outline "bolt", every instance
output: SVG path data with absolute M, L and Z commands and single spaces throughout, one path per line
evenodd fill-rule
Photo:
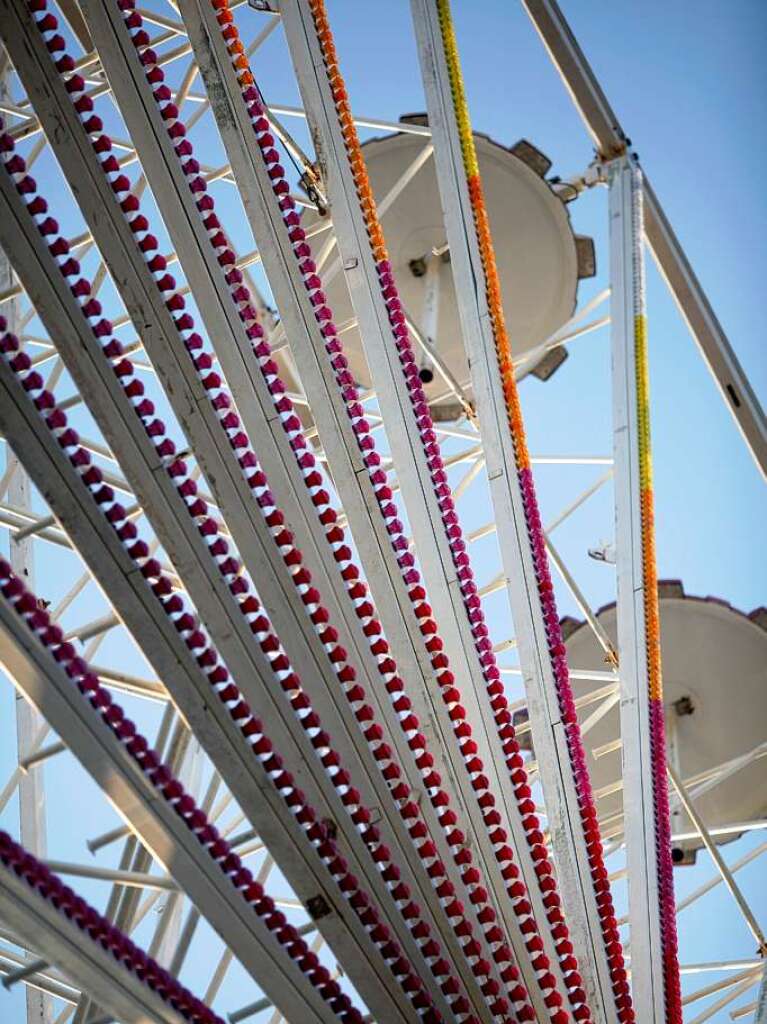
M 323 895 L 319 894 L 309 898 L 306 903 L 307 910 L 313 920 L 317 920 L 329 914 L 331 909 Z

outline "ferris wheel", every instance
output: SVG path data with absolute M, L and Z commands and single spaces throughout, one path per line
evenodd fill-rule
M 761 476 L 767 475 L 767 424 L 758 400 L 617 117 L 555 0 L 522 0 L 586 127 L 584 168 L 556 175 L 539 125 L 511 145 L 472 126 L 468 64 L 448 0 L 414 0 L 402 6 L 402 52 L 423 86 L 409 112 L 393 119 L 360 115 L 341 42 L 344 11 L 306 0 L 0 0 L 0 436 L 0 521 L 9 551 L 0 561 L 0 663 L 3 669 L 0 800 L 0 1017 L 29 1024 L 461 1022 L 467 1024 L 767 1021 L 764 934 L 754 867 L 767 849 L 767 608 L 741 608 L 658 574 L 653 466 L 646 255 L 650 253 Z M 580 516 L 579 558 L 563 535 Z M 300 93 L 300 105 L 281 102 L 279 88 Z M 379 47 L 370 4 L 370 60 Z M 600 357 L 579 339 L 600 337 Z

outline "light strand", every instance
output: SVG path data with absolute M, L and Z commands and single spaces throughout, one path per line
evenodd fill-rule
M 0 558 L 0 591 L 38 642 L 62 668 L 77 690 L 149 779 L 158 797 L 169 805 L 247 903 L 263 921 L 267 928 L 286 953 L 319 989 L 325 982 L 324 973 L 317 973 L 319 962 L 297 930 L 285 918 L 263 887 L 241 861 L 172 771 L 111 696 L 90 666 L 76 652 L 74 645 L 65 639 L 63 631 L 51 618 L 39 600 L 30 592 L 8 563 Z M 341 1020 L 350 1024 L 362 1024 L 362 1014 L 351 1006 L 345 1013 L 342 1008 Z M 324 998 L 333 998 L 333 993 L 327 989 Z
M 76 925 L 89 941 L 109 952 L 119 964 L 136 977 L 161 999 L 191 1024 L 224 1024 L 223 1020 L 106 918 L 79 896 L 45 865 L 39 861 L 4 831 L 0 831 L 0 864 L 26 882 L 33 891 Z
M 177 489 L 227 584 L 301 725 L 391 892 L 398 887 L 399 874 L 367 808 L 361 804 L 358 791 L 351 785 L 326 731 L 308 702 L 282 648 L 236 560 L 230 555 L 219 524 L 210 514 L 164 426 L 156 413 L 119 341 L 112 335 L 112 324 L 102 317 L 101 305 L 92 293 L 90 282 L 80 276 L 80 265 L 70 254 L 69 243 L 58 234 L 59 229 L 22 158 L 14 152 L 13 139 L 0 127 L 0 157 L 38 228 L 100 346 Z M 66 454 L 148 582 L 232 718 L 264 764 L 269 777 L 312 840 L 345 897 L 355 910 L 419 1012 L 430 1012 L 431 999 L 362 890 L 299 789 L 233 681 L 195 615 L 189 613 L 156 559 L 150 558 L 148 545 L 138 538 L 138 531 L 86 450 L 37 372 L 13 335 L 4 336 L 0 349 Z M 432 941 L 408 893 L 403 891 L 397 905 L 412 931 L 421 936 L 422 945 Z M 258 471 L 247 475 L 252 487 L 263 492 L 261 505 L 272 506 L 271 498 Z M 45 43 L 53 53 L 60 53 L 65 42 L 53 29 Z M 142 239 L 145 258 L 151 264 L 157 243 L 151 235 Z M 189 314 L 182 312 L 175 319 L 179 329 L 191 331 Z M 94 148 L 101 148 L 100 119 L 96 118 Z M 120 195 L 127 190 L 121 177 L 114 191 Z M 132 211 L 131 195 L 121 201 Z M 234 435 L 234 447 L 239 447 L 240 429 Z M 328 980 L 329 990 L 335 992 L 338 983 Z M 338 999 L 347 999 L 338 989 Z
M 632 228 L 633 343 L 637 425 L 636 443 L 638 455 L 644 620 L 650 735 L 650 753 L 659 899 L 658 911 L 660 924 L 664 998 L 667 1024 L 681 1024 L 683 1017 L 681 997 L 671 841 L 671 832 L 661 657 L 659 597 L 655 542 L 654 503 L 650 419 L 649 371 L 643 245 L 643 187 L 641 170 L 632 162 L 629 172 Z
M 564 918 L 548 853 L 541 841 L 541 833 L 519 747 L 514 732 L 496 661 L 447 478 L 438 443 L 401 307 L 361 149 L 322 0 L 310 0 L 310 6 L 343 136 L 345 147 L 366 227 L 383 297 L 386 303 L 394 341 L 403 369 L 405 383 L 413 408 L 457 574 L 479 661 L 520 810 L 522 827 L 526 835 L 569 999 L 576 1019 L 586 1021 L 591 1018 Z M 540 962 L 540 939 L 536 933 L 528 941 L 528 949 L 537 951 L 536 964 Z M 556 1007 L 556 992 L 547 991 L 547 1000 Z M 544 986 L 554 981 L 548 971 L 543 980 Z M 514 890 L 525 888 L 516 880 Z
M 443 50 L 448 72 L 467 185 L 485 282 L 486 297 L 507 414 L 507 419 L 524 507 L 529 543 L 537 582 L 539 606 L 546 630 L 549 654 L 558 697 L 561 720 L 565 731 L 590 869 L 595 891 L 598 914 L 619 1020 L 624 1024 L 635 1020 L 615 912 L 604 862 L 596 808 L 586 763 L 586 758 L 576 712 L 564 645 L 548 563 L 545 536 L 538 507 L 509 339 L 504 318 L 500 284 L 471 125 L 450 9 L 449 0 L 436 0 Z
M 400 770 L 369 705 L 365 703 L 365 695 L 328 619 L 306 569 L 288 531 L 283 528 L 284 518 L 279 510 L 272 509 L 271 493 L 265 490 L 257 497 L 261 506 L 269 505 L 269 524 L 306 604 L 357 719 L 419 854 L 425 864 L 441 905 L 461 943 L 485 997 L 502 1008 L 497 984 L 489 975 L 490 965 L 472 934 L 463 906 L 458 899 L 421 818 L 420 809 L 402 780 Z M 360 600 L 359 572 L 351 561 L 349 548 L 343 542 L 343 534 L 336 525 L 325 531 L 348 588 L 355 589 L 354 601 L 357 615 L 365 620 L 365 629 L 381 675 L 386 679 L 386 687 L 427 789 L 431 803 L 438 810 L 440 822 L 461 865 L 471 901 L 486 924 L 492 925 L 490 907 L 483 906 L 485 892 L 471 864 L 471 855 L 463 845 L 463 833 L 455 827 L 457 822 L 425 744 L 418 720 L 411 708 L 369 601 Z M 220 264 L 226 269 L 233 261 L 233 254 L 222 228 L 215 216 L 212 197 L 204 195 L 206 188 L 168 89 L 155 65 L 152 51 L 145 47 L 141 22 L 131 3 L 120 3 L 120 7 L 137 47 L 164 121 L 182 163 L 182 168 L 204 218 L 204 223 Z M 321 481 L 284 387 L 278 377 L 261 329 L 238 271 L 229 271 L 226 283 L 234 285 L 241 319 L 247 324 L 260 365 L 284 427 L 290 438 L 318 512 L 327 503 L 328 495 L 319 485 Z M 132 195 L 123 200 L 130 202 L 129 222 L 133 231 L 141 237 L 142 251 L 147 251 L 148 222 L 139 212 L 138 199 Z M 163 274 L 161 289 L 176 310 L 183 309 L 183 297 L 172 293 L 175 283 L 162 265 L 155 272 Z M 449 988 L 461 1013 L 467 1012 L 465 998 L 454 978 L 444 977 L 441 983 Z M 216 408 L 229 399 L 220 380 L 213 374 L 214 384 L 207 377 L 203 382 L 208 390 L 216 389 Z M 433 949 L 434 943 L 424 922 L 417 920 L 419 943 Z M 431 957 L 433 971 L 445 976 L 447 962 L 441 957 Z M 272 172 L 275 194 L 280 196 L 288 185 Z M 291 699 L 292 706 L 305 708 L 307 697 L 301 693 Z M 502 961 L 504 949 L 495 937 L 494 959 Z M 258 476 L 265 489 L 267 482 L 256 462 L 257 473 L 247 477 L 250 483 Z M 81 84 L 70 80 L 70 92 L 77 98 Z M 399 881 L 395 890 L 409 898 L 408 887 Z M 194 330 L 193 320 L 185 313 L 186 330 Z M 235 417 L 228 404 L 224 404 L 228 421 Z M 331 519 L 323 514 L 320 521 L 328 528 Z M 407 905 L 410 912 L 421 909 L 411 901 Z M 239 424 L 226 426 L 230 437 Z M 126 188 L 127 179 L 121 178 L 120 189 Z M 299 251 L 303 249 L 302 242 L 293 245 Z M 153 236 L 149 236 L 149 247 L 154 244 Z M 199 337 L 195 335 L 195 344 L 201 345 Z M 244 438 L 235 447 L 247 443 Z

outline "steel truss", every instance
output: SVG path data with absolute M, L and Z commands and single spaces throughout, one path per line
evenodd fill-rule
M 414 1020 L 419 1015 L 402 969 L 349 902 L 350 876 L 371 901 L 379 934 L 389 936 L 443 1019 L 502 1020 L 512 961 L 492 955 L 507 942 L 524 986 L 508 1012 L 528 1004 L 541 1021 L 558 1012 L 548 996 L 574 987 L 550 930 L 524 823 L 493 714 L 423 435 L 422 413 L 410 400 L 346 147 L 348 136 L 326 74 L 314 0 L 286 0 L 281 11 L 257 15 L 244 4 L 187 0 L 141 12 L 144 26 L 131 25 L 117 2 L 58 5 L 82 54 L 74 63 L 88 101 L 115 105 L 125 124 L 110 132 L 116 164 L 107 175 L 81 110 L 50 57 L 54 31 L 22 0 L 1 0 L 0 24 L 21 89 L 0 104 L 10 134 L 30 167 L 51 150 L 77 202 L 70 252 L 85 265 L 137 377 L 146 383 L 180 455 L 190 454 L 186 496 L 124 389 L 77 296 L 16 186 L 20 178 L 1 171 L 0 243 L 12 255 L 17 279 L 3 282 L 0 303 L 19 305 L 15 329 L 33 364 L 20 374 L 0 356 L 0 429 L 43 498 L 26 505 L 10 459 L 0 480 L 0 524 L 28 548 L 46 546 L 75 567 L 71 586 L 49 613 L 85 652 L 102 687 L 161 719 L 157 748 L 263 887 L 276 863 L 285 877 L 272 899 L 327 968 L 328 980 L 315 981 L 221 869 L 6 599 L 0 602 L 2 658 L 6 671 L 47 724 L 24 730 L 19 765 L 0 794 L 1 811 L 21 785 L 72 753 L 105 791 L 123 823 L 88 841 L 93 853 L 121 844 L 118 868 L 50 860 L 57 871 L 112 884 L 108 912 L 123 931 L 147 929 L 151 910 L 168 900 L 149 949 L 175 973 L 183 969 L 203 917 L 214 927 L 217 954 L 204 1000 L 214 1006 L 233 960 L 243 966 L 264 994 L 230 1013 L 230 1020 L 333 1020 L 334 983 L 379 1021 Z M 599 945 L 597 918 L 556 713 L 536 664 L 543 642 L 528 600 L 531 590 L 511 558 L 476 589 L 488 615 L 509 589 L 516 628 L 493 636 L 492 654 L 508 687 L 525 682 L 508 714 L 528 713 L 515 733 L 533 735 L 535 755 L 523 764 L 542 816 L 542 840 L 555 862 L 592 1020 L 612 1020 L 610 968 Z M 374 383 L 352 416 L 279 197 L 312 205 L 295 187 L 274 197 L 275 160 L 265 159 L 241 72 L 260 75 L 262 43 L 283 29 L 306 110 L 269 101 L 267 126 L 331 209 L 309 236 L 322 282 L 345 275 Z M 460 312 L 475 379 L 456 381 L 412 323 L 408 328 L 418 363 L 429 359 L 467 415 L 459 424 L 434 421 L 451 500 L 464 515 L 489 487 L 494 512 L 463 535 L 468 552 L 483 550 L 495 533 L 503 554 L 519 552 L 520 497 L 500 469 L 511 462 L 497 403 L 481 313 L 464 305 Z M 73 1019 L 182 1019 L 100 956 L 74 964 L 70 923 L 4 876 L 0 972 L 73 1008 Z M 645 181 L 645 237 L 759 466 L 766 471 L 767 443 L 763 413 L 654 194 Z M 533 456 L 532 463 L 602 468 L 545 528 L 550 559 L 611 661 L 584 674 L 595 689 L 577 702 L 582 736 L 614 710 L 631 685 L 635 636 L 613 650 L 585 594 L 548 535 L 608 483 L 623 495 L 626 471 L 617 456 Z M 207 629 L 242 696 L 259 714 L 306 802 L 332 837 L 336 869 L 310 840 L 280 789 L 162 606 L 176 594 Z M 446 86 L 425 79 L 430 126 L 354 116 L 356 127 L 422 135 L 425 148 L 377 209 L 382 218 L 426 161 L 435 160 L 455 278 L 469 283 L 475 255 L 461 237 L 468 208 L 456 178 L 455 141 L 438 111 Z M 626 139 L 555 3 L 524 2 L 606 160 L 622 159 Z M 148 543 L 148 555 L 133 559 L 105 517 L 118 500 L 97 507 L 70 455 L 33 407 L 23 376 L 35 371 L 78 424 L 79 441 Z M 760 960 L 682 964 L 682 975 L 726 970 L 726 977 L 685 993 L 684 1006 L 701 1022 L 758 986 Z M 539 935 L 550 979 L 542 986 L 519 915 L 507 897 L 510 881 L 477 799 L 479 774 L 504 826 Z M 630 816 L 600 821 L 613 886 L 621 886 L 638 847 L 632 836 L 652 822 L 633 796 L 647 780 L 623 774 Z M 638 1019 L 664 1019 L 649 983 L 657 923 L 632 900 L 627 918 Z M 415 552 L 449 665 L 466 700 L 441 698 L 423 617 L 402 573 L 400 550 Z M 734 875 L 767 850 L 765 843 L 729 865 L 712 845 L 717 875 L 676 904 L 677 914 L 724 882 L 758 942 L 760 928 Z M 543 351 L 619 321 L 620 276 L 612 273 L 611 315 L 586 322 L 608 294 L 600 294 L 514 371 L 519 380 Z M 203 223 L 191 183 L 197 175 L 221 201 L 221 232 L 235 202 L 256 241 L 238 250 Z M 137 55 L 136 33 L 145 31 L 161 68 L 179 81 L 160 102 Z M 196 144 L 199 171 L 185 170 L 168 133 L 168 101 Z M 349 779 L 338 788 L 303 721 L 315 713 Z M 698 779 L 674 780 L 694 822 L 694 797 L 750 761 L 738 759 Z M 223 569 L 191 506 L 199 499 L 238 563 Z M 154 230 L 180 282 L 162 288 L 142 244 Z M 287 700 L 264 645 L 274 642 L 303 685 Z M 278 353 L 300 370 L 295 392 L 279 391 L 265 362 Z M 361 435 L 376 443 L 393 510 L 384 514 Z M 205 345 L 194 350 L 178 321 L 186 297 L 200 322 Z M 368 704 L 350 697 L 330 653 L 341 649 Z M 383 692 L 379 636 L 407 689 Z M 128 634 L 151 666 L 135 670 L 111 652 Z M 280 122 L 305 118 L 315 145 L 317 164 Z M 312 480 L 297 458 L 295 412 L 312 418 L 301 449 L 315 460 Z M 473 857 L 470 873 L 443 820 L 448 805 Z M 129 192 L 139 198 L 149 224 L 137 230 L 119 205 Z M 468 727 L 483 768 L 467 771 L 460 730 Z M 365 731 L 371 720 L 392 747 L 383 763 Z M 435 8 L 414 3 L 421 49 Z M 201 157 L 198 141 L 213 131 L 226 157 Z M 271 320 L 256 281 L 263 272 L 280 313 Z M 357 557 L 371 591 L 362 597 L 347 573 Z M 249 581 L 257 613 L 230 589 L 236 578 Z M 395 764 L 409 797 L 393 800 L 388 764 Z M 228 385 L 241 425 L 227 428 L 223 387 Z M 243 45 L 237 52 L 220 11 L 229 9 Z M 358 825 L 369 811 L 379 839 L 371 844 Z M 402 546 L 392 548 L 392 520 L 403 512 Z M 255 307 L 264 332 L 255 338 L 244 307 Z M 242 471 L 242 455 L 263 480 L 255 490 Z M 37 924 L 33 935 L 13 908 L 22 902 Z M 244 298 L 234 297 L 228 267 L 239 269 Z M 638 563 L 619 548 L 619 577 Z M 414 835 L 423 826 L 434 848 L 430 858 Z M 446 908 L 448 891 L 463 901 L 460 918 Z M 392 859 L 388 877 L 376 866 L 384 848 Z M 636 763 L 628 749 L 624 698 L 623 758 Z M 402 723 L 409 713 L 416 719 L 419 739 Z M 439 943 L 439 958 L 419 935 L 428 934 Z M 311 584 L 322 603 L 304 599 Z M 473 384 L 477 410 L 464 397 Z

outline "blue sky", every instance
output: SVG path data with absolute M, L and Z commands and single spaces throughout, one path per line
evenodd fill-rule
M 602 4 L 593 0 L 563 0 L 563 8 L 625 129 L 763 405 L 767 399 L 764 316 L 761 306 L 767 272 L 767 191 L 760 163 L 767 155 L 767 129 L 762 112 L 767 89 L 763 44 L 767 28 L 767 4 L 738 0 L 726 4 L 715 0 Z M 660 576 L 682 578 L 688 593 L 718 595 L 745 611 L 766 602 L 765 488 L 663 283 L 648 262 L 648 305 Z M 521 5 L 495 0 L 454 0 L 454 15 L 474 127 L 508 145 L 525 136 L 552 158 L 555 172 L 565 176 L 584 170 L 592 156 L 591 142 Z M 391 119 L 424 106 L 407 1 L 331 0 L 328 7 L 353 107 L 361 114 Z M 533 453 L 610 454 L 609 337 L 603 330 L 574 343 L 569 361 L 548 384 L 528 381 L 522 390 Z M 613 598 L 611 571 L 587 558 L 586 549 L 612 534 L 612 498 L 606 489 L 562 527 L 557 544 L 595 607 Z M 751 955 L 753 943 L 722 892 L 685 913 L 682 934 L 688 961 Z M 606 192 L 598 189 L 570 206 L 575 229 L 596 239 L 599 271 L 579 292 L 583 302 L 607 285 Z M 270 102 L 299 103 L 295 81 L 279 30 L 272 35 L 253 67 Z M 599 474 L 594 470 L 541 467 L 537 475 L 545 521 Z M 49 812 L 56 831 L 55 854 L 84 860 L 82 848 L 66 848 L 66 815 L 90 807 L 89 835 L 98 833 L 101 819 L 86 785 Z M 763 922 L 767 922 L 767 888 L 759 862 L 738 875 Z M 692 890 L 713 872 L 704 855 L 695 868 L 676 873 L 680 894 Z M 0 1019 L 22 1021 L 21 994 L 0 992 Z M 235 971 L 222 1006 L 231 1010 L 247 1000 L 249 988 Z M 61 594 L 67 586 L 63 559 L 51 551 L 51 588 Z M 743 839 L 726 851 L 729 860 L 763 840 L 763 835 Z M 11 749 L 0 750 L 0 784 L 14 762 Z M 0 690 L 3 720 L 13 712 L 8 686 Z M 15 830 L 13 804 L 1 822 Z M 575 610 L 565 596 L 559 607 L 563 613 Z M 305 137 L 299 122 L 289 122 L 299 138 Z M 84 604 L 76 621 L 89 618 Z M 725 1010 L 713 1022 L 730 1020 Z M 105 890 L 91 886 L 94 899 Z

